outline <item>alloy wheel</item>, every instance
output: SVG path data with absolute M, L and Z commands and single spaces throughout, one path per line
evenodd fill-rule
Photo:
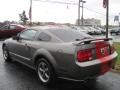
M 50 77 L 50 72 L 48 67 L 46 63 L 42 61 L 41 61 L 38 66 L 38 73 L 39 77 L 42 82 L 47 83 L 49 81 Z

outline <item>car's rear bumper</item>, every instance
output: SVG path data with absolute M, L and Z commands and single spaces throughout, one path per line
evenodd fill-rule
M 115 51 L 113 54 L 108 56 L 101 59 L 97 59 L 92 61 L 82 63 L 76 62 L 76 65 L 74 69 L 69 72 L 69 73 L 66 77 L 68 78 L 66 79 L 73 80 L 77 81 L 84 80 L 92 78 L 95 78 L 109 71 L 114 65 L 117 58 L 117 54 Z M 68 76 L 70 77 L 67 77 Z

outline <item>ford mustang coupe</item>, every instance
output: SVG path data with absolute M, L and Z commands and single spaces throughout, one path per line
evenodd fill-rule
M 32 68 L 36 70 L 39 78 L 41 82 L 45 85 L 48 85 L 54 82 L 55 82 L 56 78 L 60 78 L 70 80 L 77 81 L 81 81 L 94 80 L 99 76 L 104 74 L 110 70 L 114 65 L 114 63 L 117 57 L 117 54 L 111 42 L 111 39 L 107 38 L 101 39 L 96 39 L 93 37 L 87 34 L 81 33 L 83 32 L 78 32 L 66 26 L 59 25 L 57 26 L 52 26 L 32 27 L 34 28 L 27 29 L 18 34 L 18 35 L 4 41 L 2 46 L 3 50 L 3 56 L 5 61 L 9 61 L 14 60 L 19 62 Z

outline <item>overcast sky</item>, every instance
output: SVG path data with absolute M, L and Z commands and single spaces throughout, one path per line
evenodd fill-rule
M 42 22 L 46 21 L 50 22 L 49 21 L 53 22 L 51 21 L 62 23 L 75 23 L 76 20 L 78 15 L 77 13 L 78 9 L 77 5 L 71 5 L 59 4 L 43 2 L 33 0 L 33 21 L 38 21 Z M 27 17 L 28 15 L 30 4 L 30 0 L 0 0 L 0 21 L 9 20 L 13 20 L 18 21 L 19 19 L 19 15 L 24 9 L 26 12 Z M 86 2 L 84 12 L 84 18 L 94 18 L 102 20 L 102 24 L 105 24 L 105 13 L 106 15 L 105 9 L 104 9 L 102 4 L 103 2 L 103 0 L 86 0 Z M 119 14 L 120 12 L 120 0 L 110 0 L 110 24 L 114 24 L 114 16 Z M 52 0 L 55 1 L 62 1 L 67 2 L 72 1 L 76 3 L 78 3 L 78 0 Z M 51 0 L 47 0 L 49 1 Z

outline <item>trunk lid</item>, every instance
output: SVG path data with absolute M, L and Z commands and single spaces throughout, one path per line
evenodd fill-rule
M 86 39 L 78 42 L 72 43 L 78 47 L 76 47 L 77 59 L 83 59 L 80 57 L 86 58 L 84 57 L 88 57 L 86 59 L 82 61 L 83 60 L 78 60 L 78 61 L 82 62 L 80 61 L 85 62 L 87 61 L 99 59 L 107 56 L 111 54 L 112 52 L 112 46 L 109 41 L 109 40 L 113 40 L 110 38 L 105 38 L 101 39 Z
M 113 46 L 110 42 L 109 40 L 113 40 L 108 38 L 109 39 L 104 38 L 106 39 L 95 39 L 80 41 L 81 42 L 74 44 L 77 46 L 76 50 L 77 56 L 76 54 L 77 59 L 77 63 L 78 62 L 82 63 L 95 60 L 99 60 L 100 62 L 100 72 L 99 74 L 101 75 L 109 71 L 112 67 L 112 59 L 111 61 L 112 57 L 110 55 L 114 53 L 115 51 Z M 110 60 L 107 60 L 108 59 Z

